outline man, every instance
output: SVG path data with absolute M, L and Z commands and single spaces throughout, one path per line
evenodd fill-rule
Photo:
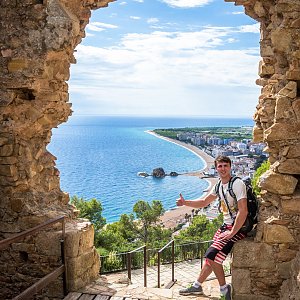
M 180 198 L 176 202 L 177 206 L 183 206 L 183 205 L 195 208 L 200 208 L 208 206 L 211 203 L 218 198 L 218 193 L 220 196 L 221 205 L 220 207 L 224 217 L 224 223 L 215 234 L 213 239 L 213 243 L 206 252 L 204 264 L 197 280 L 189 287 L 179 291 L 179 295 L 199 295 L 203 294 L 201 285 L 213 271 L 219 283 L 221 295 L 227 300 L 232 300 L 232 288 L 230 284 L 226 284 L 224 271 L 222 264 L 232 248 L 235 242 L 245 237 L 245 234 L 239 232 L 246 219 L 248 213 L 247 204 L 247 198 L 246 187 L 242 180 L 238 179 L 233 182 L 232 188 L 237 200 L 237 209 L 234 200 L 231 196 L 228 190 L 228 184 L 231 178 L 231 160 L 225 156 L 218 156 L 215 161 L 215 167 L 219 175 L 221 183 L 219 186 L 219 191 L 216 191 L 217 184 L 215 187 L 206 197 L 193 200 L 185 200 L 183 196 L 180 193 Z

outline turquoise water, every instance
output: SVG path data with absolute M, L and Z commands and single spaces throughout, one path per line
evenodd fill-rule
M 175 201 L 181 191 L 187 198 L 199 197 L 208 186 L 208 182 L 192 176 L 166 177 L 162 179 L 158 179 L 150 177 L 145 178 L 137 176 L 137 172 L 145 171 L 150 174 L 154 168 L 161 167 L 168 173 L 172 171 L 179 173 L 199 170 L 204 167 L 204 161 L 194 154 L 186 149 L 177 145 L 158 138 L 144 131 L 158 128 L 220 126 L 231 126 L 254 125 L 251 119 L 194 118 L 153 118 L 74 116 L 67 123 L 54 130 L 51 142 L 48 147 L 49 151 L 57 157 L 57 166 L 60 171 L 61 181 L 61 188 L 72 196 L 76 195 L 87 199 L 96 198 L 100 200 L 104 209 L 103 214 L 108 222 L 117 221 L 122 213 L 130 213 L 135 202 L 142 199 L 146 201 L 161 200 L 166 210 L 175 207 Z

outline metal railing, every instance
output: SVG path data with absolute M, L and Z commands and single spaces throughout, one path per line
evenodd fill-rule
M 167 284 L 166 288 L 170 288 L 174 285 L 177 280 L 175 280 L 175 268 L 174 263 L 175 265 L 175 259 L 174 255 L 175 253 L 175 249 L 174 240 L 171 240 L 171 241 L 158 251 L 158 271 L 157 269 L 158 275 L 158 288 L 160 288 L 160 272 L 161 260 L 161 256 L 162 252 L 170 246 L 171 243 L 171 263 L 172 267 L 171 268 L 172 272 L 172 276 L 171 281 Z
M 203 241 L 199 242 L 191 242 L 183 244 L 176 244 L 174 241 L 174 255 L 171 254 L 171 251 L 163 251 L 161 254 L 161 264 L 167 264 L 172 262 L 172 256 L 174 256 L 174 262 L 177 263 L 182 261 L 191 260 L 203 257 L 206 250 L 208 248 L 212 241 Z M 100 273 L 105 274 L 127 270 L 127 252 L 121 253 L 117 253 L 113 251 L 108 255 L 104 256 L 100 256 L 101 264 Z M 148 267 L 157 266 L 158 262 L 158 255 L 159 247 L 154 249 L 147 249 L 147 263 Z M 132 260 L 132 269 L 139 269 L 143 268 L 144 259 L 140 255 L 135 255 Z
M 34 234 L 50 226 L 60 222 L 62 223 L 62 239 L 60 240 L 62 265 L 47 275 L 42 278 L 12 300 L 19 300 L 23 299 L 25 300 L 30 299 L 37 293 L 42 289 L 47 286 L 53 281 L 57 279 L 61 275 L 63 275 L 63 289 L 64 295 L 67 295 L 67 275 L 65 261 L 65 249 L 64 245 L 65 237 L 65 218 L 66 217 L 62 216 L 57 218 L 49 220 L 39 225 L 18 234 L 16 234 L 9 238 L 0 241 L 0 250 L 4 250 L 12 244 L 22 240 L 26 237 Z
M 175 276 L 175 264 L 178 263 L 189 260 L 200 259 L 201 268 L 203 265 L 204 253 L 212 242 L 211 240 L 207 241 L 184 243 L 186 244 L 175 244 L 175 240 L 172 240 L 160 249 L 146 249 L 146 245 L 125 253 L 120 253 L 112 252 L 106 256 L 100 256 L 101 262 L 100 274 L 104 274 L 121 271 L 127 271 L 129 280 L 131 280 L 132 274 L 132 269 L 140 269 L 144 268 L 144 286 L 147 286 L 147 272 L 146 267 L 157 266 L 157 275 L 158 287 L 161 287 L 161 265 L 171 264 L 172 279 L 164 288 L 169 288 L 173 286 L 176 281 Z M 141 254 L 143 248 L 143 257 Z
M 146 245 L 145 245 L 131 251 L 127 253 L 127 264 L 128 278 L 131 282 L 131 262 L 132 254 L 133 254 L 140 251 L 142 248 L 143 250 L 143 256 L 144 274 L 144 287 L 148 286 L 147 285 L 147 254 Z

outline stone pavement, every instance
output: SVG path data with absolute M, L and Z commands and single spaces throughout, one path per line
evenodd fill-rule
M 179 290 L 185 287 L 190 283 L 194 281 L 197 277 L 200 270 L 200 260 L 194 260 L 175 264 L 175 278 L 177 280 L 174 286 L 170 289 L 163 288 L 171 281 L 171 265 L 165 265 L 161 266 L 161 288 L 157 288 L 157 267 L 147 267 L 147 288 L 144 287 L 144 281 L 143 270 L 132 270 L 132 279 L 130 284 L 127 276 L 127 272 L 120 272 L 103 275 L 102 274 L 98 280 L 81 291 L 92 293 L 98 292 L 107 295 L 113 295 L 116 297 L 126 297 L 129 299 L 161 300 L 166 299 L 185 299 L 189 300 L 196 299 L 212 299 L 216 300 L 220 299 L 219 286 L 216 279 L 211 277 L 203 284 L 204 296 L 185 296 L 179 295 Z M 227 276 L 227 283 L 231 283 L 231 277 Z

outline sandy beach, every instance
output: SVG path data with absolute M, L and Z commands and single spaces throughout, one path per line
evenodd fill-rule
M 145 131 L 148 133 L 172 143 L 174 143 L 187 149 L 191 151 L 204 160 L 205 164 L 204 169 L 194 172 L 183 174 L 185 176 L 196 176 L 202 179 L 206 180 L 210 183 L 209 187 L 205 193 L 209 193 L 211 189 L 219 179 L 216 177 L 206 177 L 203 172 L 209 170 L 214 164 L 214 158 L 203 151 L 197 147 L 180 141 L 175 140 L 155 134 L 154 132 L 149 130 L 150 131 Z M 160 218 L 162 222 L 166 228 L 172 228 L 176 226 L 184 217 L 186 213 L 190 214 L 193 208 L 184 206 L 182 207 L 178 207 L 169 211 L 166 211 L 164 215 Z M 174 199 L 174 205 L 176 200 Z

